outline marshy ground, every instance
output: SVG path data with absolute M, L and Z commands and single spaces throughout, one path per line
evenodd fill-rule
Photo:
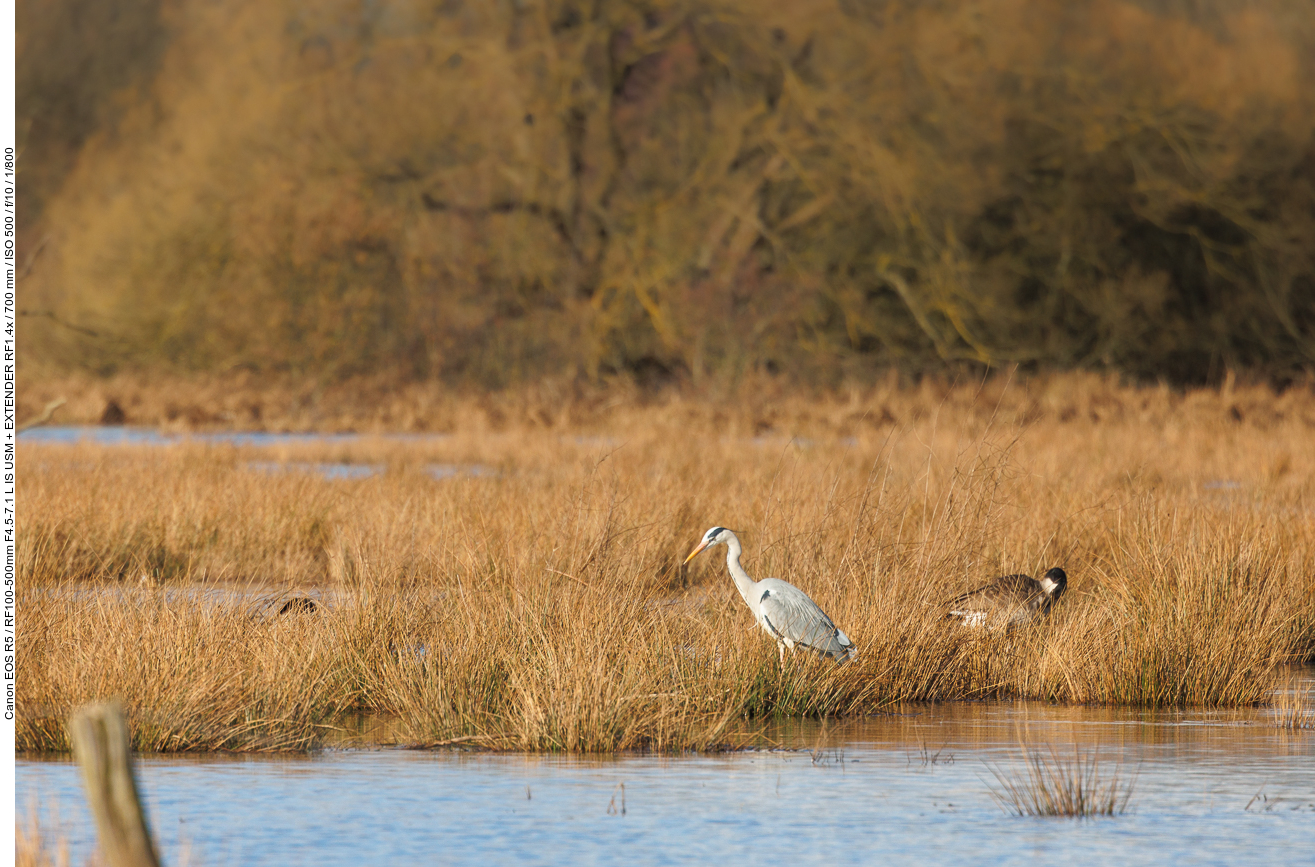
M 746 388 L 754 396 L 547 398 L 535 393 L 447 402 L 454 420 L 442 435 L 344 437 L 255 447 L 200 439 L 150 446 L 21 442 L 19 750 L 66 750 L 63 722 L 78 704 L 110 695 L 124 699 L 139 750 L 308 750 L 364 714 L 386 717 L 400 742 L 525 750 L 710 749 L 752 743 L 766 722 L 788 715 L 863 717 L 902 702 L 1005 698 L 1136 706 L 1239 706 L 1266 702 L 1291 662 L 1309 659 L 1315 639 L 1311 562 L 1315 403 L 1308 390 L 1227 389 L 1183 394 L 1073 376 L 1023 382 L 881 388 L 818 399 Z M 806 590 L 859 645 L 859 660 L 842 668 L 794 656 L 783 669 L 737 597 L 719 557 L 683 568 L 680 561 L 712 523 L 735 528 L 746 541 L 746 566 L 754 577 L 782 576 Z M 955 628 L 940 619 L 939 602 L 997 575 L 1058 565 L 1068 570 L 1069 592 L 1045 623 L 1003 636 Z M 315 597 L 317 609 L 276 613 L 289 594 Z M 368 474 L 319 472 L 324 465 L 373 467 Z

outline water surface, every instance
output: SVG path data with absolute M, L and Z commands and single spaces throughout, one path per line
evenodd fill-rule
M 1030 864 L 1315 864 L 1315 734 L 1271 728 L 1267 711 L 1171 712 L 1057 707 L 1019 702 L 946 705 L 837 725 L 801 723 L 780 727 L 772 736 L 787 749 L 701 756 L 584 758 L 389 749 L 334 749 L 310 758 L 144 758 L 138 770 L 148 809 L 169 864 L 190 851 L 192 864 L 754 864 L 763 863 Z M 1102 768 L 1135 779 L 1128 815 L 1086 820 L 1008 816 L 991 798 L 992 766 L 1007 774 L 1021 769 L 1021 743 L 1097 754 Z M 46 813 L 56 804 L 78 864 L 92 846 L 91 827 L 72 763 L 23 759 L 17 767 L 20 817 L 37 797 Z
M 246 449 L 315 445 L 344 446 L 373 440 L 408 443 L 440 442 L 451 437 L 445 434 L 378 434 L 246 431 L 210 431 L 179 433 L 165 433 L 153 429 L 121 426 L 51 426 L 33 428 L 18 434 L 22 443 L 65 445 L 88 443 L 104 446 L 139 446 L 160 447 L 191 443 L 229 446 Z M 387 470 L 387 464 L 339 461 L 249 460 L 241 465 L 244 470 L 264 474 L 296 473 L 314 475 L 328 481 L 358 481 L 381 475 Z M 424 465 L 424 472 L 436 481 L 460 477 L 484 477 L 498 474 L 493 468 L 478 464 L 467 465 L 435 463 Z
M 204 431 L 181 433 L 167 433 L 144 427 L 83 425 L 79 426 L 44 426 L 28 429 L 18 434 L 19 442 L 55 444 L 73 444 L 85 442 L 101 445 L 137 445 L 160 446 L 189 442 L 196 442 L 258 448 L 278 446 L 316 444 L 338 445 L 355 443 L 370 439 L 406 442 L 425 441 L 437 441 L 449 438 L 446 434 L 421 434 L 387 433 L 374 434 L 256 431 Z

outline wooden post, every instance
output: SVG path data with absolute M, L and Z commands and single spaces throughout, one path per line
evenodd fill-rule
M 81 770 L 88 801 L 95 818 L 102 850 L 111 867 L 161 867 L 149 833 L 132 770 L 130 741 L 122 707 L 116 700 L 82 707 L 69 719 L 68 728 L 74 756 Z

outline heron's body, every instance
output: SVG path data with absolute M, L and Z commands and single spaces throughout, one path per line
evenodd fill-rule
M 737 536 L 732 531 L 716 526 L 706 534 L 698 547 L 686 558 L 686 562 L 710 545 L 727 544 L 727 565 L 736 587 L 757 622 L 777 643 L 782 662 L 785 649 L 805 648 L 823 657 L 835 659 L 842 664 L 856 656 L 856 649 L 851 641 L 806 593 L 787 582 L 773 577 L 754 582 L 740 564 L 742 548 Z
M 1047 615 L 1066 589 L 1066 575 L 1061 568 L 1049 569 L 1040 581 L 1022 574 L 1004 576 L 980 588 L 953 598 L 946 604 L 948 618 L 958 620 L 969 627 L 984 627 L 991 630 L 1005 630 L 1031 622 Z

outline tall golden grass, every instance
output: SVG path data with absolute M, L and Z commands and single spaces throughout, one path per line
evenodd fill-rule
M 1090 376 L 872 391 L 818 399 L 751 390 L 719 400 L 629 393 L 554 403 L 535 391 L 469 402 L 446 438 L 291 445 L 262 452 L 196 443 L 160 448 L 22 445 L 19 540 L 23 662 L 17 739 L 22 750 L 64 749 L 63 719 L 83 701 L 119 695 L 129 710 L 138 749 L 310 749 L 361 712 L 392 715 L 405 742 L 532 750 L 705 749 L 750 741 L 764 720 L 785 715 L 865 715 L 895 702 L 1016 697 L 1109 704 L 1239 706 L 1265 701 L 1283 664 L 1310 656 L 1315 645 L 1315 599 L 1310 581 L 1315 405 L 1308 392 L 1189 393 L 1121 388 Z M 751 575 L 784 577 L 807 591 L 859 645 L 859 660 L 842 668 L 793 656 L 782 669 L 715 558 L 683 568 L 682 558 L 713 523 L 739 531 Z M 1065 567 L 1070 591 L 1046 623 L 1002 636 L 953 628 L 939 617 L 938 602 L 993 575 Z M 248 462 L 366 462 L 386 467 L 372 479 L 328 481 L 311 472 L 271 473 Z M 327 602 L 317 612 L 277 616 L 254 597 L 300 587 L 318 587 Z M 480 473 L 434 480 L 431 464 L 484 467 Z M 487 411 L 520 405 L 493 425 Z
M 1230 367 L 1287 375 L 1315 362 L 1315 190 L 1310 183 L 1315 29 L 1305 0 L 1181 4 L 1160 0 L 995 0 L 853 3 L 824 0 L 540 0 L 518 4 L 456 3 L 422 8 L 409 3 L 125 0 L 111 38 L 78 39 L 72 0 L 20 3 L 21 110 L 32 136 L 19 179 L 44 208 L 25 238 L 23 363 L 57 369 L 255 370 L 335 380 L 372 371 L 496 385 L 542 376 L 733 378 L 749 370 L 783 370 L 812 383 L 868 378 L 891 363 L 918 370 L 961 362 L 1111 369 L 1185 382 L 1220 381 Z
M 1276 689 L 1273 699 L 1275 712 L 1274 725 L 1279 728 L 1302 730 L 1315 729 L 1315 708 L 1312 707 L 1311 692 L 1307 685 L 1297 678 L 1290 678 Z

